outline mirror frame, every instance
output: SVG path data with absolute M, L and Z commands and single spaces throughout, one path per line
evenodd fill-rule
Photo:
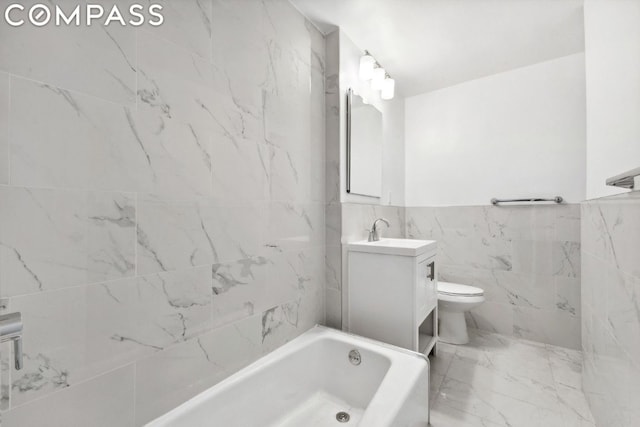
M 351 194 L 351 123 L 352 101 L 353 91 L 350 87 L 347 91 L 347 119 L 346 130 L 347 134 L 346 143 L 346 151 L 347 149 L 346 158 L 346 192 Z

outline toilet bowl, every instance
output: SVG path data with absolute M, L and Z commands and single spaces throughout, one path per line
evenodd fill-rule
M 483 290 L 479 288 L 471 286 L 446 282 L 438 282 L 438 306 L 439 328 L 439 340 L 446 343 L 459 345 L 468 343 L 469 340 L 465 318 L 465 313 L 484 302 Z

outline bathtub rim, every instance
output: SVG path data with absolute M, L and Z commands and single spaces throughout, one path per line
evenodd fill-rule
M 143 427 L 162 427 L 174 425 L 170 423 L 186 409 L 190 407 L 195 408 L 201 403 L 206 402 L 215 393 L 235 382 L 251 376 L 255 372 L 275 363 L 290 354 L 292 347 L 305 346 L 317 340 L 325 338 L 331 339 L 333 334 L 343 338 L 342 342 L 347 343 L 351 339 L 354 345 L 361 343 L 373 347 L 380 347 L 388 352 L 397 353 L 415 358 L 426 363 L 427 385 L 427 393 L 430 393 L 429 386 L 431 379 L 430 361 L 426 355 L 421 353 L 344 331 L 322 325 L 317 324 L 271 352 L 264 354 L 256 360 L 217 383 L 195 395 L 145 424 Z M 392 361 L 391 365 L 383 377 L 380 384 L 384 382 L 391 371 L 396 371 L 405 368 Z M 421 374 L 410 377 L 412 388 L 419 380 Z M 430 423 L 430 402 L 427 398 L 427 422 Z M 378 391 L 372 397 L 369 404 L 375 401 L 378 396 Z M 413 389 L 406 388 L 403 397 Z M 382 354 L 383 357 L 388 358 L 388 354 Z M 398 403 L 396 398 L 394 405 Z
M 305 334 L 316 329 L 326 330 L 348 336 L 353 337 L 358 340 L 367 341 L 365 342 L 383 347 L 393 351 L 397 351 L 411 356 L 416 356 L 426 361 L 428 367 L 430 368 L 430 360 L 425 354 L 411 350 L 391 344 L 380 341 L 370 338 L 355 334 L 354 333 L 330 327 L 324 325 L 316 324 L 301 335 Z

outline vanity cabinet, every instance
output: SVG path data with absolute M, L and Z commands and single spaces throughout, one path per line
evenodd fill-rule
M 437 294 L 436 257 L 437 243 L 433 241 L 402 239 L 383 239 L 378 242 L 356 242 L 348 245 L 348 330 L 353 333 L 426 354 L 432 352 L 437 341 Z

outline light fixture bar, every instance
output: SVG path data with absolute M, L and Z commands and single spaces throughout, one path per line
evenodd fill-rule
M 393 99 L 395 92 L 395 81 L 367 50 L 365 50 L 364 55 L 360 58 L 359 71 L 359 76 L 362 81 L 370 81 L 371 89 L 375 91 L 380 91 L 380 99 L 387 100 Z

